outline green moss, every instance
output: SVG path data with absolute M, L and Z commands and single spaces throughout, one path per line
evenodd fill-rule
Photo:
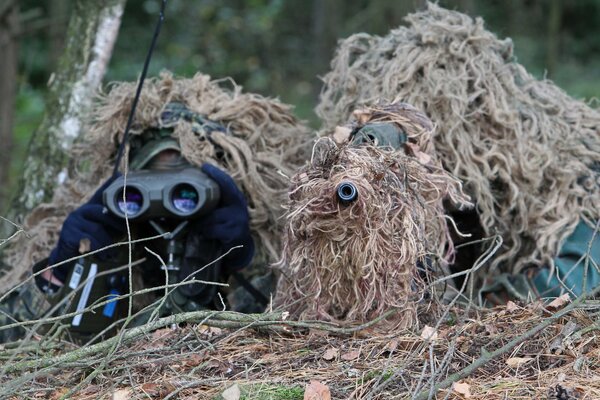
M 290 386 L 292 387 L 273 385 L 252 385 L 250 386 L 245 386 L 241 388 L 242 396 L 241 394 L 240 400 L 302 400 L 304 396 L 304 388 L 297 386 Z
M 303 400 L 304 396 L 304 389 L 299 386 L 289 386 L 265 384 L 252 384 L 250 385 L 240 385 L 240 391 L 241 393 L 240 400 Z M 222 395 L 213 400 L 223 400 Z
M 384 370 L 386 371 L 379 370 L 375 369 L 377 370 L 372 370 L 366 373 L 364 377 L 362 378 L 362 382 L 363 384 L 371 380 L 378 379 L 382 382 L 386 381 L 391 378 L 393 374 L 393 370 Z

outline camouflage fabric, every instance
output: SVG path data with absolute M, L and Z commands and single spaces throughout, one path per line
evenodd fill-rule
M 161 152 L 169 149 L 181 151 L 179 143 L 172 136 L 174 127 L 182 120 L 191 124 L 192 131 L 197 134 L 205 134 L 210 141 L 210 134 L 215 131 L 227 133 L 226 128 L 220 124 L 207 119 L 201 115 L 190 110 L 183 103 L 171 102 L 166 105 L 160 116 L 160 127 L 146 129 L 142 135 L 135 135 L 129 138 L 131 149 L 131 158 L 129 168 L 132 170 L 138 170 L 145 167 L 152 158 Z
M 8 295 L 0 304 L 0 343 L 5 343 L 21 339 L 25 337 L 27 333 L 26 328 L 20 327 L 4 328 L 16 322 L 32 321 L 41 317 L 50 309 L 50 295 L 43 293 L 36 285 L 34 279 L 28 279 L 22 286 Z
M 351 142 L 355 145 L 366 144 L 373 144 L 379 147 L 390 147 L 393 149 L 400 149 L 407 141 L 407 135 L 397 124 L 384 122 L 382 123 L 371 123 L 366 125 L 356 132 Z

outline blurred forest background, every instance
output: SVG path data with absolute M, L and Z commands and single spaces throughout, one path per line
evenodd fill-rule
M 199 71 L 217 78 L 230 76 L 248 91 L 278 98 L 296 106 L 296 113 L 316 128 L 318 122 L 313 112 L 321 85 L 319 78 L 327 72 L 338 39 L 360 32 L 382 35 L 401 24 L 405 15 L 424 6 L 424 0 L 314 0 L 305 2 L 287 0 L 170 0 L 167 5 L 166 18 L 150 67 L 149 77 L 165 68 L 181 76 L 190 76 Z M 589 100 L 600 95 L 600 0 L 440 0 L 439 5 L 484 18 L 487 28 L 501 37 L 511 37 L 515 44 L 515 52 L 519 62 L 538 78 L 548 77 L 574 97 Z M 11 100 L 6 91 L 15 84 L 16 100 L 11 110 L 13 122 L 7 127 L 10 115 L 0 115 L 0 127 L 3 131 L 0 183 L 0 210 L 4 210 L 19 178 L 29 138 L 42 119 L 48 80 L 68 39 L 65 35 L 73 0 L 17 0 L 17 11 L 7 12 L 10 0 L 2 0 L 0 4 L 0 59 L 4 61 L 0 74 L 0 103 Z M 119 80 L 135 80 L 141 72 L 160 7 L 160 0 L 128 0 L 114 51 L 104 83 Z M 7 63 L 10 57 L 17 58 L 16 80 L 5 78 L 12 73 Z

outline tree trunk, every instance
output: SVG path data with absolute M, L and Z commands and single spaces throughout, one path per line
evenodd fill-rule
M 562 4 L 561 0 L 552 0 L 550 3 L 550 7 L 548 19 L 547 37 L 546 56 L 546 62 L 547 76 L 552 79 L 555 73 L 558 61 L 560 37 L 560 32 L 562 16 Z
M 0 3 L 0 54 L 2 58 L 2 66 L 0 70 L 0 188 L 0 210 L 4 209 L 5 203 L 8 196 L 7 189 L 9 187 L 10 171 L 12 158 L 14 114 L 14 109 L 17 91 L 18 38 L 19 22 L 19 9 L 17 1 L 5 0 Z
M 20 182 L 19 187 L 8 211 L 8 219 L 18 222 L 36 206 L 41 203 L 50 200 L 56 187 L 64 183 L 67 175 L 67 166 L 70 150 L 74 142 L 82 133 L 83 118 L 89 110 L 94 95 L 101 83 L 117 36 L 124 5 L 126 0 L 75 0 L 67 32 L 67 42 L 65 50 L 58 63 L 57 70 L 51 75 L 45 113 L 43 120 L 31 139 Z
M 50 19 L 48 27 L 49 43 L 49 58 L 53 71 L 57 67 L 60 57 L 64 50 L 65 42 L 65 36 L 66 32 L 65 25 L 67 21 L 70 4 L 70 0 L 50 0 L 49 5 L 49 9 Z

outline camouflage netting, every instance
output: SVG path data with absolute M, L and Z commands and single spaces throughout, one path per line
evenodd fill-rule
M 494 257 L 493 268 L 500 266 L 511 272 L 517 272 L 527 265 L 551 264 L 551 259 L 581 219 L 588 221 L 598 218 L 600 213 L 600 139 L 599 135 L 600 111 L 570 97 L 551 82 L 536 80 L 514 59 L 511 40 L 500 40 L 484 28 L 483 21 L 429 4 L 427 10 L 407 16 L 408 26 L 393 30 L 385 37 L 357 34 L 341 42 L 331 66 L 332 70 L 326 75 L 317 112 L 324 122 L 323 134 L 330 134 L 335 126 L 346 121 L 353 110 L 380 101 L 401 101 L 410 103 L 427 114 L 436 124 L 433 134 L 435 151 L 446 169 L 462 180 L 468 193 L 476 203 L 481 224 L 488 236 L 498 232 L 504 238 L 504 248 Z
M 420 150 L 431 148 L 431 123 L 425 116 L 406 104 L 397 104 L 391 106 L 364 110 L 356 114 L 356 121 L 344 131 L 350 132 L 370 122 L 393 122 L 407 134 L 407 142 L 397 150 L 389 147 L 376 147 L 371 144 L 353 145 L 337 136 L 339 144 L 328 138 L 322 138 L 314 145 L 311 163 L 299 171 L 292 179 L 283 254 L 278 266 L 282 271 L 274 304 L 283 307 L 295 317 L 350 323 L 366 322 L 391 309 L 399 310 L 382 326 L 411 327 L 416 321 L 417 304 L 426 296 L 432 294 L 431 277 L 446 270 L 447 263 L 452 261 L 453 249 L 442 201 L 447 199 L 459 207 L 470 205 L 458 181 L 442 168 L 440 163 Z M 348 205 L 340 201 L 337 194 L 341 183 L 351 183 L 357 188 L 358 198 Z
M 264 265 L 279 258 L 282 205 L 289 182 L 287 178 L 309 156 L 303 152 L 310 140 L 308 129 L 294 117 L 289 106 L 278 101 L 252 94 L 242 93 L 242 89 L 230 80 L 211 81 L 209 76 L 198 74 L 191 79 L 177 79 L 165 72 L 160 77 L 146 80 L 137 108 L 134 125 L 130 132 L 134 135 L 142 133 L 147 127 L 158 127 L 160 113 L 169 102 L 180 102 L 191 110 L 225 126 L 228 132 L 213 131 L 208 141 L 204 134 L 192 131 L 190 122 L 181 119 L 172 133 L 180 141 L 183 155 L 192 163 L 198 165 L 209 162 L 222 167 L 233 177 L 248 199 L 251 228 L 257 247 L 254 265 Z M 19 281 L 35 262 L 47 256 L 57 241 L 61 225 L 66 215 L 85 200 L 111 174 L 118 146 L 123 134 L 137 83 L 114 83 L 107 94 L 101 95 L 84 141 L 76 147 L 73 157 L 74 161 L 68 183 L 56 191 L 51 203 L 38 206 L 26 219 L 25 224 L 29 237 L 16 241 L 8 251 L 7 262 L 17 272 L 5 276 L 3 286 L 8 287 Z

